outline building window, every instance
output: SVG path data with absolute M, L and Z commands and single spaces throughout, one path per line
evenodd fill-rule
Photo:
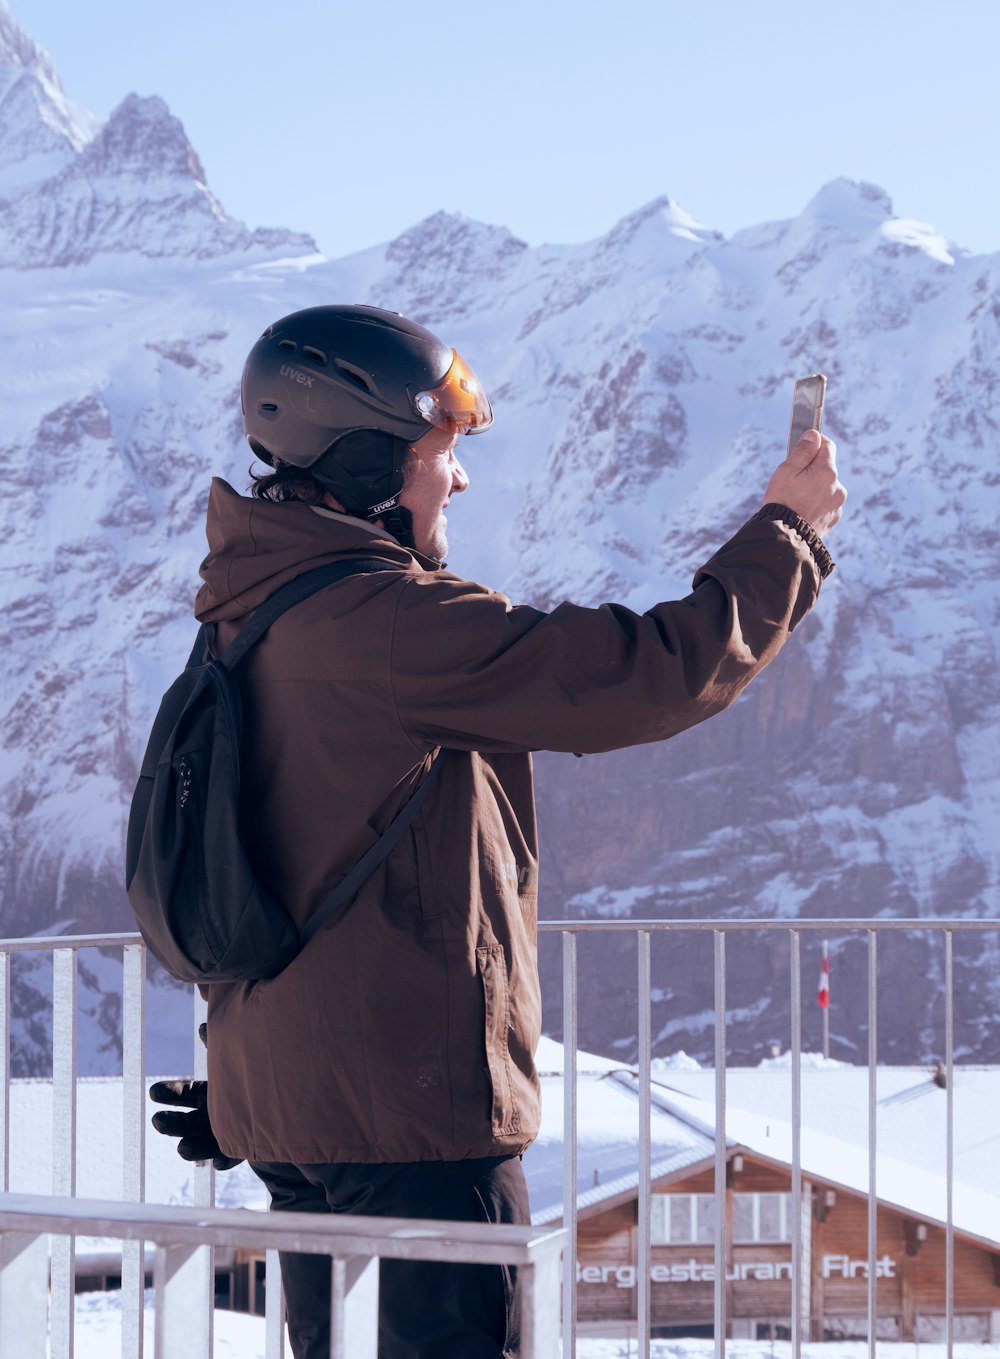
M 823 1316 L 823 1341 L 866 1340 L 868 1336 L 867 1314 L 847 1316 Z M 880 1315 L 876 1319 L 876 1339 L 887 1341 L 899 1341 L 902 1334 L 901 1317 Z
M 656 1194 L 652 1195 L 651 1238 L 653 1244 L 713 1244 L 715 1231 L 715 1203 L 713 1195 Z
M 713 1195 L 671 1194 L 654 1194 L 652 1199 L 651 1232 L 652 1244 L 713 1244 L 715 1232 L 715 1201 Z M 790 1240 L 790 1196 L 786 1194 L 733 1194 L 733 1243 L 782 1243 Z
M 792 1239 L 789 1228 L 790 1210 L 790 1195 L 771 1193 L 754 1194 L 733 1194 L 733 1243 L 765 1243 L 786 1242 Z
M 764 1321 L 755 1321 L 755 1339 L 760 1340 L 772 1340 L 791 1341 L 791 1323 L 790 1319 L 779 1320 L 775 1319 L 771 1319 Z
M 953 1334 L 956 1341 L 975 1343 L 988 1343 L 991 1338 L 991 1314 L 985 1313 L 955 1313 L 953 1319 Z M 917 1313 L 914 1339 L 919 1342 L 944 1343 L 947 1339 L 946 1315 Z

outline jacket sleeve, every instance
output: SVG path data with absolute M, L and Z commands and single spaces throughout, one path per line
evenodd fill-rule
M 402 586 L 395 619 L 391 665 L 398 718 L 411 741 L 422 750 L 437 745 L 483 751 L 555 750 L 592 753 L 666 739 L 725 709 L 775 654 L 815 601 L 827 569 L 806 536 L 778 518 L 754 516 L 695 575 L 691 594 L 682 600 L 660 603 L 641 615 L 612 603 L 589 609 L 564 602 L 549 613 L 527 606 L 513 606 L 505 596 L 452 576 L 414 575 Z

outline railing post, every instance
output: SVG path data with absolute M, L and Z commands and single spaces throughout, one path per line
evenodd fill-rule
M 265 1260 L 265 1359 L 284 1359 L 285 1349 L 285 1310 L 280 1268 L 279 1252 L 275 1250 L 267 1250 Z
M 571 1359 L 576 1352 L 577 1180 L 577 1052 L 578 1036 L 576 936 L 570 930 L 563 933 L 563 1023 L 564 1057 L 563 1225 L 568 1231 L 564 1250 L 562 1308 L 563 1354 Z
M 808 1290 L 804 1287 L 805 1281 L 803 1240 L 806 1227 L 802 1206 L 801 1153 L 801 1038 L 802 1023 L 801 1004 L 801 942 L 799 933 L 793 930 L 790 935 L 792 1101 L 792 1160 L 791 1183 L 792 1217 L 792 1293 L 791 1334 L 793 1359 L 800 1359 L 802 1338 L 803 1320 L 808 1324 L 810 1309 Z
M 214 1335 L 214 1250 L 212 1246 L 185 1246 L 158 1248 L 155 1267 L 156 1311 L 156 1359 L 211 1359 Z M 198 1034 L 199 1025 L 206 1019 L 207 1005 L 196 989 L 194 994 L 193 1057 L 193 1075 L 196 1080 L 207 1080 L 207 1051 Z M 196 1163 L 193 1169 L 193 1198 L 195 1207 L 214 1206 L 214 1169 L 211 1162 Z
M 145 1178 L 146 1085 L 145 1080 L 145 989 L 146 953 L 144 945 L 125 945 L 123 956 L 123 995 L 122 1018 L 123 1070 L 123 1199 L 139 1203 L 144 1200 Z M 144 1339 L 144 1242 L 127 1240 L 122 1242 L 122 1359 L 142 1359 Z
M 951 929 L 945 932 L 945 965 L 946 1131 L 946 1345 L 947 1359 L 952 1359 L 954 1340 L 954 1229 L 953 1214 L 954 1180 L 954 982 L 953 937 Z
M 49 1247 L 47 1237 L 16 1232 L 0 1232 L 0 1355 L 14 1359 L 44 1359 L 46 1348 L 49 1272 Z
M 869 1359 L 876 1359 L 877 1317 L 876 1261 L 877 1257 L 877 938 L 875 930 L 869 930 L 868 1005 L 869 1034 L 868 1039 L 868 1215 L 868 1343 Z
M 208 1322 L 214 1307 L 214 1292 L 206 1299 L 204 1260 L 205 1254 L 210 1248 L 202 1246 L 177 1245 L 157 1248 L 154 1270 L 155 1304 L 155 1359 L 211 1359 L 211 1348 L 208 1342 Z
M 377 1256 L 367 1257 L 360 1256 L 343 1259 L 334 1257 L 332 1261 L 331 1359 L 377 1359 L 378 1339 L 378 1294 L 379 1260 Z
M 0 1185 L 5 1193 L 9 1188 L 10 1132 L 10 1049 L 11 1043 L 10 1020 L 10 985 L 11 969 L 10 952 L 0 950 Z
M 716 1359 L 725 1359 L 726 1332 L 727 1204 L 726 1175 L 727 1163 L 726 1108 L 726 1068 L 727 1052 L 726 1029 L 726 939 L 724 931 L 717 929 L 714 933 L 715 1038 L 715 1222 L 714 1338 Z
M 551 1251 L 537 1260 L 534 1265 L 519 1268 L 518 1281 L 521 1297 L 521 1359 L 555 1359 L 561 1353 L 568 1359 L 573 1359 L 574 1352 L 566 1348 L 560 1349 L 559 1282 L 559 1255 Z
M 639 1139 L 637 1313 L 638 1359 L 649 1359 L 651 1324 L 650 1270 L 651 1218 L 651 934 L 647 931 L 639 931 L 637 936 L 638 958 L 638 1056 L 639 1078 Z
M 73 1197 L 76 1192 L 76 1073 L 76 1018 L 77 954 L 73 948 L 56 948 L 53 953 L 53 1088 L 52 1095 L 53 1129 L 52 1193 Z M 51 1249 L 51 1292 L 50 1327 L 52 1359 L 72 1359 L 74 1350 L 75 1243 L 72 1234 L 53 1238 Z

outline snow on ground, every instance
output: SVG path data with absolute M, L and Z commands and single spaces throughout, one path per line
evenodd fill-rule
M 715 1359 L 714 1340 L 692 1338 L 678 1338 L 669 1340 L 652 1340 L 650 1348 L 651 1359 Z M 577 1359 L 633 1359 L 639 1354 L 636 1340 L 584 1339 L 577 1342 Z M 730 1340 L 726 1344 L 727 1359 L 792 1359 L 792 1348 L 789 1342 Z M 802 1359 L 868 1359 L 867 1341 L 802 1344 Z M 876 1359 L 946 1359 L 946 1346 L 942 1344 L 881 1343 L 876 1344 Z M 953 1359 L 998 1359 L 1000 1346 L 969 1343 L 953 1345 Z
M 74 1359 L 107 1359 L 121 1353 L 121 1301 L 119 1292 L 96 1292 L 77 1295 Z M 264 1359 L 264 1318 L 216 1309 L 213 1359 Z M 148 1291 L 144 1322 L 144 1359 L 155 1359 L 154 1334 L 155 1317 L 152 1294 Z
M 78 1295 L 76 1309 L 75 1359 L 105 1359 L 120 1352 L 120 1294 L 112 1292 Z M 213 1359 L 264 1359 L 264 1318 L 216 1309 Z M 681 1338 L 651 1341 L 651 1359 L 714 1359 L 714 1341 L 703 1339 Z M 576 1359 L 628 1359 L 639 1354 L 635 1339 L 584 1338 L 577 1341 Z M 726 1345 L 727 1359 L 792 1359 L 792 1346 L 786 1342 L 730 1340 Z M 875 1359 L 946 1359 L 946 1347 L 942 1344 L 877 1343 Z M 865 1341 L 803 1344 L 803 1359 L 867 1359 L 868 1349 Z M 954 1359 L 1000 1359 L 1000 1345 L 956 1344 L 953 1348 Z M 152 1295 L 148 1293 L 145 1323 L 145 1353 L 148 1359 L 155 1359 Z

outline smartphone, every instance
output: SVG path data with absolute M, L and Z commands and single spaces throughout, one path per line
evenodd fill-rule
M 827 378 L 822 374 L 815 374 L 796 380 L 794 388 L 788 447 L 789 454 L 806 430 L 814 428 L 821 431 Z

